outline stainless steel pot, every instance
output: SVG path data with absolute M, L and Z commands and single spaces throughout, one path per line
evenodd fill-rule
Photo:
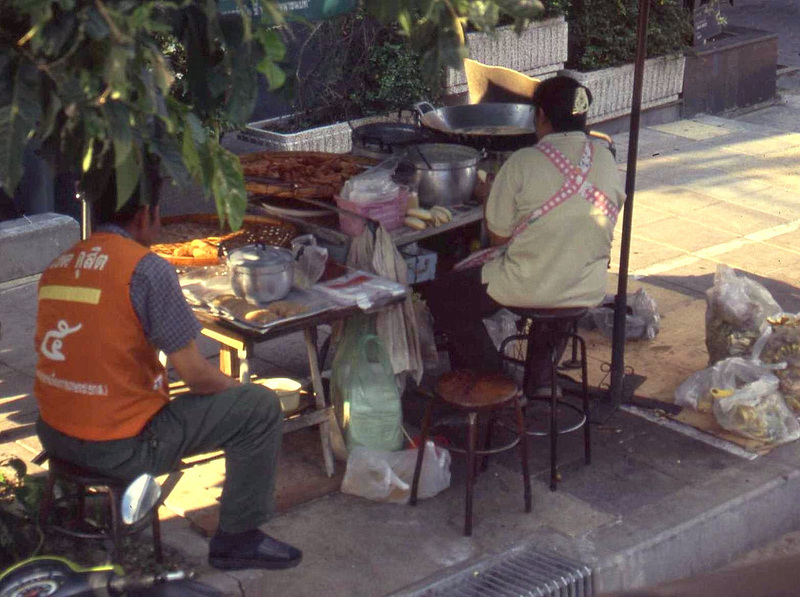
M 294 259 L 292 252 L 288 250 L 259 243 L 254 245 L 247 245 L 230 253 L 228 260 L 231 273 L 231 285 L 236 296 L 260 305 L 284 298 L 292 288 L 294 271 L 293 264 Z
M 446 206 L 462 204 L 471 198 L 475 188 L 477 177 L 477 165 L 482 156 L 481 152 L 474 148 L 455 144 L 432 143 L 409 147 L 403 162 L 411 169 L 410 184 L 412 188 L 416 187 L 421 206 L 441 205 Z

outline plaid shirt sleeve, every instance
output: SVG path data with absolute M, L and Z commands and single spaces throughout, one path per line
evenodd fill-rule
M 168 354 L 172 353 L 185 347 L 194 339 L 202 327 L 193 314 L 182 293 L 177 276 L 172 265 L 154 253 L 149 253 L 138 263 L 131 279 L 130 296 L 133 306 L 148 340 L 159 349 Z

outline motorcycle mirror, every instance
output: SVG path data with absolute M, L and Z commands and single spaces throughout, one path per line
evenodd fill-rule
M 161 494 L 161 487 L 152 475 L 145 473 L 136 478 L 133 482 L 130 483 L 123 494 L 121 502 L 121 516 L 124 523 L 130 525 L 142 520 L 159 501 Z

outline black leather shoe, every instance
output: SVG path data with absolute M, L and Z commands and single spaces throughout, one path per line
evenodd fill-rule
M 218 533 L 211 539 L 209 547 L 209 564 L 215 568 L 226 569 L 246 569 L 251 568 L 274 569 L 284 569 L 296 566 L 302 561 L 302 551 L 288 544 L 275 539 L 257 529 L 237 534 Z

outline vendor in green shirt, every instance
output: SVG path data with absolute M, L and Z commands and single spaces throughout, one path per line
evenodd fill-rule
M 426 295 L 438 330 L 447 334 L 452 369 L 501 370 L 501 359 L 481 321 L 503 307 L 548 308 L 593 307 L 602 302 L 606 292 L 606 277 L 614 227 L 625 197 L 622 181 L 612 154 L 607 148 L 592 143 L 586 133 L 586 117 L 592 99 L 590 91 L 572 78 L 561 76 L 542 81 L 534 91 L 535 125 L 539 142 L 534 146 L 518 150 L 504 163 L 492 185 L 485 209 L 485 223 L 491 245 L 497 249 L 472 258 L 468 268 L 455 270 L 435 283 Z M 545 344 L 535 349 L 534 362 L 542 363 L 532 373 L 528 395 L 549 394 L 551 373 L 547 349 Z

